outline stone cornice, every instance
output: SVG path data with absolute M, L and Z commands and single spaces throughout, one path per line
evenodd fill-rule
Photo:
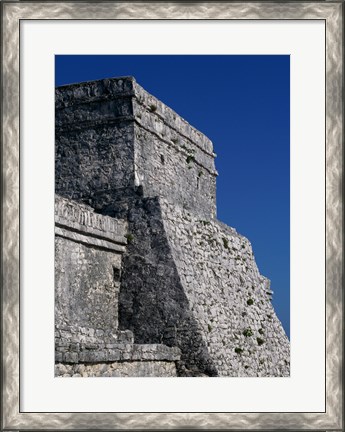
M 215 157 L 213 150 L 213 145 L 209 138 L 192 126 L 176 112 L 144 89 L 136 82 L 134 77 L 118 77 L 69 85 L 56 88 L 55 95 L 55 102 L 56 110 L 62 114 L 64 110 L 74 107 L 80 112 L 81 116 L 74 121 L 69 121 L 64 124 L 64 120 L 58 118 L 56 127 L 63 129 L 67 128 L 73 128 L 74 123 L 83 123 L 87 124 L 87 115 L 92 106 L 101 102 L 107 102 L 110 106 L 112 101 L 121 98 L 127 98 L 132 99 L 132 108 L 134 111 L 134 100 L 145 109 L 151 118 L 158 116 L 160 120 L 164 119 L 164 124 L 174 130 L 182 136 L 190 141 L 194 145 L 211 157 Z M 98 123 L 106 123 L 117 118 L 125 116 L 129 113 L 118 114 L 115 109 L 98 118 Z M 83 104 L 89 106 L 84 110 Z M 135 116 L 130 115 L 130 119 L 134 119 Z
M 55 202 L 55 231 L 57 235 L 76 241 L 83 243 L 92 244 L 99 247 L 123 252 L 127 241 L 125 236 L 127 232 L 127 224 L 125 221 L 98 214 L 90 207 L 56 195 Z

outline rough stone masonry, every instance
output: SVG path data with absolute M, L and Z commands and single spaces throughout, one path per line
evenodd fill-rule
M 121 77 L 64 86 L 56 89 L 56 255 L 56 376 L 234 376 L 269 377 L 290 376 L 290 350 L 289 341 L 271 304 L 272 293 L 269 280 L 259 274 L 249 240 L 216 219 L 216 181 L 215 156 L 211 141 L 167 106 L 139 86 L 133 77 Z

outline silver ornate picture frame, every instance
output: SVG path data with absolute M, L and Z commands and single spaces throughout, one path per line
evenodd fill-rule
M 343 39 L 344 35 L 344 6 L 343 1 L 236 3 L 230 1 L 218 2 L 79 2 L 39 2 L 3 1 L 1 5 L 2 45 L 2 250 L 2 405 L 1 430 L 87 430 L 164 429 L 277 430 L 344 430 L 343 410 L 344 384 L 343 380 L 344 362 L 343 240 L 343 159 L 344 137 L 344 101 L 343 97 L 344 63 Z M 202 19 L 227 20 L 324 20 L 326 29 L 326 102 L 325 113 L 326 135 L 326 283 L 326 412 L 274 412 L 183 413 L 169 412 L 164 413 L 146 412 L 135 413 L 107 412 L 76 412 L 70 413 L 20 412 L 20 367 L 19 363 L 20 333 L 20 206 L 19 170 L 20 142 L 20 20 L 45 20 L 74 20 L 127 19 L 148 20 L 171 19 L 195 20 Z

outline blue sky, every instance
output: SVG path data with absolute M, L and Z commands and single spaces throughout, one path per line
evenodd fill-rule
M 130 55 L 126 56 L 74 55 L 55 57 L 55 86 L 78 82 L 120 76 L 133 75 L 140 85 L 174 110 L 213 141 L 214 149 L 217 154 L 216 167 L 219 173 L 217 180 L 217 218 L 233 227 L 251 241 L 260 273 L 271 279 L 271 287 L 274 291 L 273 304 L 286 332 L 290 337 L 290 57 L 285 55 L 173 55 Z

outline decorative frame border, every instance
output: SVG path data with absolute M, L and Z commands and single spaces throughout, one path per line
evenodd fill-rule
M 343 408 L 344 386 L 343 376 L 344 356 L 343 245 L 343 194 L 344 102 L 342 94 L 344 85 L 344 49 L 342 43 L 344 35 L 344 3 L 340 0 L 312 2 L 308 1 L 251 3 L 215 2 L 141 2 L 89 1 L 81 3 L 76 2 L 24 1 L 5 1 L 1 3 L 2 47 L 1 57 L 2 61 L 2 207 L 1 232 L 2 236 L 2 368 L 2 419 L 1 430 L 72 430 L 169 429 L 181 429 L 185 428 L 208 429 L 315 430 L 344 430 Z M 19 201 L 19 25 L 21 19 L 207 19 L 293 19 L 300 20 L 317 19 L 326 21 L 326 252 L 326 413 L 20 413 L 19 408 Z

